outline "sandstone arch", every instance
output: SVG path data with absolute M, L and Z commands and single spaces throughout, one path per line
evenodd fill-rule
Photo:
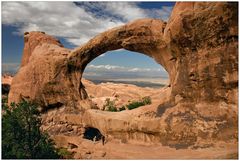
M 88 63 L 92 61 L 95 58 L 106 52 L 111 50 L 124 49 L 128 50 L 142 53 L 153 58 L 157 62 L 163 66 L 169 74 L 170 82 L 174 81 L 176 73 L 175 72 L 175 62 L 170 62 L 167 60 L 171 59 L 171 54 L 166 50 L 166 44 L 163 37 L 165 25 L 166 27 L 166 23 L 161 20 L 153 19 L 141 19 L 120 27 L 115 28 L 107 31 L 97 36 L 91 40 L 87 43 L 71 52 L 68 57 L 69 68 L 73 71 L 75 71 L 73 75 L 72 74 L 74 80 L 78 80 L 74 83 L 79 87 L 80 98 L 86 98 L 82 86 L 80 82 L 84 70 Z M 80 83 L 79 85 L 76 83 Z
M 23 78 L 24 73 L 30 71 L 21 71 L 28 65 L 35 69 L 38 68 L 35 64 L 39 64 L 38 61 L 28 63 L 28 60 L 42 59 L 45 65 L 38 65 L 42 67 L 50 64 L 51 74 L 47 68 L 42 68 L 35 72 L 35 76 L 43 77 L 43 70 L 49 75 L 48 79 L 42 77 L 37 88 L 31 81 L 25 80 L 30 88 L 19 91 L 22 87 L 14 92 L 10 92 L 10 100 L 16 101 L 23 97 L 36 98 L 45 104 L 53 104 L 63 100 L 61 103 L 76 101 L 87 98 L 87 95 L 81 82 L 82 73 L 87 64 L 96 57 L 107 51 L 123 48 L 129 50 L 143 53 L 151 57 L 164 67 L 168 73 L 172 90 L 170 99 L 175 103 L 175 98 L 179 100 L 199 102 L 203 101 L 212 102 L 223 101 L 227 103 L 237 103 L 237 96 L 236 89 L 238 80 L 237 77 L 237 63 L 238 55 L 236 54 L 237 40 L 237 21 L 236 16 L 237 10 L 234 3 L 177 3 L 170 18 L 168 24 L 158 19 L 141 19 L 105 32 L 97 36 L 82 46 L 71 51 L 63 48 L 59 41 L 43 33 L 39 32 L 27 33 L 25 36 L 25 46 L 24 50 L 22 68 L 17 76 Z M 57 94 L 57 98 L 51 98 L 50 102 L 47 100 L 52 96 L 45 96 L 44 85 L 48 88 L 49 84 L 53 88 L 53 92 L 59 89 L 66 89 L 67 92 L 63 93 L 70 98 L 62 98 L 62 94 Z M 16 83 L 17 89 L 21 83 Z M 213 12 L 209 8 L 216 8 Z M 13 81 L 13 88 L 15 83 L 18 81 Z M 52 60 L 52 56 L 57 59 Z M 63 84 L 59 82 L 68 82 Z
M 110 116 L 106 113 L 99 113 L 93 110 L 86 110 L 82 117 L 82 121 L 89 126 L 97 128 L 103 133 L 107 133 L 119 137 L 133 137 L 155 141 L 160 141 L 165 145 L 181 143 L 191 145 L 200 138 L 208 138 L 226 140 L 230 138 L 237 139 L 237 134 L 238 130 L 237 126 L 238 114 L 237 110 L 238 96 L 238 3 L 216 2 L 205 2 L 201 3 L 197 2 L 177 2 L 167 23 L 156 19 L 141 19 L 105 32 L 97 36 L 82 46 L 72 51 L 68 49 L 63 48 L 61 44 L 56 40 L 41 32 L 31 32 L 25 35 L 25 45 L 23 57 L 24 62 L 18 73 L 13 80 L 9 96 L 9 102 L 14 101 L 16 102 L 23 98 L 37 101 L 46 109 L 50 106 L 61 104 L 71 108 L 81 106 L 86 108 L 90 104 L 80 100 L 86 99 L 87 95 L 81 81 L 82 73 L 89 62 L 96 57 L 107 51 L 122 48 L 143 53 L 152 57 L 168 71 L 171 85 L 166 91 L 167 98 L 163 100 L 159 100 L 159 106 L 153 110 L 155 117 L 151 118 L 144 115 L 148 119 L 141 119 L 142 115 L 131 115 L 127 113 L 116 116 Z M 29 47 L 31 52 L 27 53 Z M 130 133 L 135 130 L 137 133 Z

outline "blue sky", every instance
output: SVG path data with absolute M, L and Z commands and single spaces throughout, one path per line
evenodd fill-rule
M 83 44 L 96 35 L 106 30 L 140 18 L 158 18 L 167 21 L 175 2 L 2 2 L 2 71 L 15 71 L 19 65 L 21 60 L 23 48 L 23 33 L 27 31 L 43 31 L 50 35 L 57 37 L 63 44 L 66 48 L 74 48 Z M 104 56 L 98 57 L 89 64 L 85 72 L 96 72 L 107 70 L 108 72 L 131 71 L 133 75 L 137 72 L 148 71 L 154 75 L 167 75 L 163 68 L 152 59 L 144 55 L 124 50 L 119 50 L 106 53 Z

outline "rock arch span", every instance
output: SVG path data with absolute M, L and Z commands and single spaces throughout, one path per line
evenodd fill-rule
M 84 70 L 88 63 L 90 63 L 92 60 L 108 51 L 120 49 L 124 49 L 132 51 L 139 52 L 151 57 L 158 63 L 162 65 L 170 75 L 170 83 L 175 79 L 175 62 L 169 62 L 169 59 L 171 59 L 171 55 L 162 49 L 166 48 L 166 44 L 163 38 L 164 30 L 166 23 L 160 20 L 154 19 L 141 19 L 120 27 L 115 28 L 105 32 L 97 36 L 84 45 L 76 49 L 69 54 L 68 59 L 69 66 L 74 74 L 72 75 L 74 80 L 78 80 L 74 83 L 79 83 L 79 92 L 82 99 L 86 98 L 85 92 L 84 92 L 80 81 Z
M 73 50 L 66 49 L 55 39 L 41 32 L 33 32 L 27 33 L 24 37 L 25 44 L 23 56 L 23 61 L 20 69 L 13 80 L 9 95 L 9 102 L 13 101 L 17 102 L 21 99 L 28 99 L 38 101 L 46 110 L 50 106 L 52 107 L 57 104 L 62 104 L 70 108 L 70 113 L 73 107 L 80 108 L 86 108 L 92 106 L 86 101 L 87 95 L 81 82 L 82 74 L 87 64 L 96 57 L 109 50 L 114 50 L 122 48 L 143 53 L 152 57 L 160 64 L 164 67 L 169 74 L 171 86 L 164 93 L 168 97 L 159 100 L 159 106 L 152 111 L 155 115 L 154 118 L 148 117 L 147 112 L 142 115 L 132 115 L 129 113 L 123 113 L 117 117 L 110 116 L 106 113 L 99 113 L 93 110 L 86 110 L 82 117 L 82 121 L 89 126 L 98 128 L 103 134 L 108 133 L 116 136 L 121 136 L 143 138 L 160 141 L 164 144 L 176 144 L 181 143 L 191 145 L 200 138 L 209 138 L 227 140 L 230 138 L 237 139 L 237 135 L 238 130 L 237 126 L 238 114 L 237 110 L 238 96 L 238 3 L 216 2 L 206 2 L 202 3 L 198 2 L 177 2 L 167 23 L 157 19 L 141 19 L 105 32 L 97 36 L 82 46 Z M 137 132 L 137 134 L 131 133 L 133 131 Z
M 34 62 L 29 62 L 30 60 L 34 61 L 35 58 L 45 59 L 41 62 L 37 59 L 40 64 L 45 62 L 45 65 L 38 65 L 43 66 L 51 65 L 50 69 L 54 68 L 52 72 L 45 72 L 49 77 L 49 79 L 41 78 L 46 81 L 39 82 L 38 88 L 32 84 L 33 88 L 27 88 L 30 89 L 37 89 L 35 90 L 23 90 L 19 93 L 14 93 L 10 94 L 10 100 L 17 101 L 23 97 L 30 98 L 35 97 L 40 102 L 46 106 L 53 105 L 59 102 L 65 104 L 70 102 L 75 103 L 79 100 L 85 100 L 88 96 L 81 81 L 82 75 L 87 64 L 97 57 L 106 52 L 111 50 L 124 49 L 139 52 L 151 57 L 165 68 L 169 75 L 170 83 L 173 84 L 176 76 L 175 58 L 172 58 L 171 53 L 167 50 L 167 46 L 164 39 L 164 30 L 167 24 L 161 20 L 155 19 L 141 19 L 122 26 L 111 29 L 95 37 L 82 46 L 71 51 L 63 48 L 59 41 L 49 36 L 42 32 L 37 32 L 25 33 L 25 44 L 23 56 L 22 67 L 20 74 L 25 69 L 27 65 L 31 66 Z M 46 57 L 55 57 L 55 53 L 59 57 L 55 60 Z M 60 89 L 65 90 L 62 94 L 55 91 Z M 38 76 L 43 77 L 35 70 L 33 76 L 37 74 Z M 50 87 L 52 90 L 52 95 L 48 90 Z M 67 99 L 62 97 L 66 95 L 70 97 Z M 54 51 L 62 52 L 60 54 L 54 52 Z M 44 68 L 38 69 L 42 72 Z M 46 61 L 51 61 L 50 63 L 46 63 Z M 65 84 L 61 82 L 69 83 L 64 85 Z M 39 68 L 37 67 L 33 69 Z

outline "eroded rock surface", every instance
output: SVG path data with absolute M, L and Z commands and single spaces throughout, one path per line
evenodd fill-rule
M 196 144 L 202 140 L 236 142 L 238 134 L 238 31 L 238 4 L 221 2 L 185 2 L 177 2 L 167 23 L 157 19 L 141 19 L 107 31 L 98 35 L 85 44 L 71 51 L 65 48 L 55 39 L 41 32 L 31 32 L 25 35 L 25 45 L 22 66 L 13 80 L 9 96 L 9 102 L 24 99 L 34 100 L 42 105 L 44 112 L 62 106 L 69 112 L 76 112 L 80 125 L 98 128 L 103 134 L 122 139 L 133 140 L 142 140 L 146 142 L 159 143 L 173 147 L 185 148 Z M 164 67 L 169 74 L 171 85 L 159 93 L 159 97 L 159 101 L 148 108 L 140 108 L 135 110 L 113 113 L 91 109 L 92 104 L 81 80 L 86 65 L 100 55 L 110 50 L 115 50 L 121 48 L 142 53 L 151 57 Z

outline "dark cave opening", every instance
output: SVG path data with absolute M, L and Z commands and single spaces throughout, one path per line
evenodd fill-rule
M 4 84 L 3 82 L 2 87 L 2 94 L 4 95 L 8 95 L 10 90 L 10 85 L 8 84 Z
M 96 128 L 91 127 L 87 127 L 85 128 L 84 137 L 83 138 L 94 141 L 94 140 L 97 141 L 101 140 L 103 137 L 103 136 L 100 131 Z

